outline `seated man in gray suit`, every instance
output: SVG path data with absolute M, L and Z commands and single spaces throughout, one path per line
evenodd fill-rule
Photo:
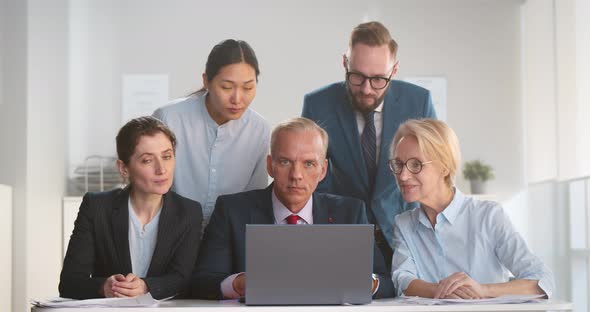
M 274 181 L 267 189 L 248 191 L 219 197 L 208 226 L 205 231 L 196 268 L 191 283 L 191 296 L 195 298 L 210 299 L 239 298 L 245 295 L 245 224 L 325 224 L 331 223 L 352 224 L 368 223 L 364 203 L 356 199 L 314 192 L 318 184 L 324 178 L 327 168 L 326 154 L 328 143 L 327 133 L 314 122 L 305 118 L 294 118 L 278 125 L 273 131 L 271 137 L 270 154 L 267 158 L 267 171 Z M 390 274 L 387 270 L 381 253 L 375 247 L 374 264 L 373 289 L 374 298 L 393 296 L 393 286 Z

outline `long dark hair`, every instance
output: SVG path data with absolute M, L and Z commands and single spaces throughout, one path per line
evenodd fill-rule
M 210 81 L 215 77 L 224 66 L 243 62 L 249 64 L 255 70 L 257 82 L 260 72 L 258 62 L 254 51 L 248 43 L 241 40 L 228 39 L 222 41 L 213 47 L 208 56 L 205 73 L 207 80 Z M 203 86 L 202 88 L 190 94 L 192 95 L 206 90 Z

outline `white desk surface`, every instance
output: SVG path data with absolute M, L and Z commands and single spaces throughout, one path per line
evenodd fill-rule
M 121 311 L 182 312 L 186 311 L 203 312 L 237 312 L 244 311 L 248 312 L 261 311 L 271 311 L 308 312 L 312 311 L 335 312 L 384 312 L 439 311 L 439 312 L 464 311 L 569 311 L 573 309 L 573 304 L 565 301 L 553 299 L 549 300 L 542 300 L 538 303 L 510 304 L 476 305 L 463 304 L 459 305 L 446 305 L 430 306 L 410 305 L 398 302 L 396 299 L 381 299 L 373 301 L 371 304 L 364 305 L 344 306 L 249 306 L 239 303 L 235 300 L 214 301 L 200 300 L 173 300 L 161 303 L 158 307 L 130 308 L 92 308 L 88 309 L 66 308 L 53 309 L 32 307 L 30 312 L 108 312 Z

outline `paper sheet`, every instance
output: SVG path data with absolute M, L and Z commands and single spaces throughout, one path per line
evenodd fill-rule
M 435 305 L 458 304 L 511 304 L 520 303 L 533 302 L 537 299 L 544 297 L 544 295 L 504 295 L 506 296 L 495 297 L 497 298 L 475 299 L 437 299 L 418 297 L 409 297 L 405 296 L 399 297 L 403 303 L 411 304 L 428 305 Z
M 145 307 L 157 305 L 160 302 L 170 299 L 172 297 L 159 300 L 153 298 L 150 293 L 148 293 L 141 296 L 130 298 L 106 298 L 94 299 L 78 300 L 58 297 L 56 298 L 44 300 L 31 300 L 30 303 L 38 307 L 60 308 L 71 307 L 81 308 L 100 307 Z

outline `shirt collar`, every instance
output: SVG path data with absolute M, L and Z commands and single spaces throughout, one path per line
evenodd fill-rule
M 465 195 L 458 189 L 454 187 L 454 193 L 453 198 L 449 205 L 437 216 L 437 221 L 443 218 L 447 220 L 451 225 L 453 225 L 462 207 L 465 200 Z M 416 222 L 420 223 L 427 227 L 432 228 L 429 220 L 422 208 L 418 208 L 415 210 L 417 214 L 416 218 Z M 415 227 L 415 230 L 418 230 L 418 227 Z
M 202 112 L 205 117 L 208 126 L 211 128 L 215 129 L 229 127 L 234 121 L 235 120 L 230 120 L 222 125 L 218 125 L 216 121 L 212 119 L 212 118 L 209 113 L 206 106 L 206 98 L 208 94 L 208 91 L 204 91 L 201 93 L 199 93 L 195 96 L 199 97 L 197 102 L 201 103 L 201 108 Z
M 465 198 L 464 194 L 463 194 L 456 188 L 454 188 L 455 193 L 454 194 L 453 199 L 449 205 L 450 206 L 447 207 L 442 211 L 442 215 L 449 221 L 449 223 L 453 224 L 457 217 L 463 205 Z
M 272 197 L 273 211 L 275 219 L 275 224 L 279 224 L 286 219 L 289 215 L 293 214 L 278 198 L 275 193 L 273 188 Z M 297 214 L 305 223 L 309 224 L 313 224 L 313 196 L 311 196 L 305 205 L 302 210 L 300 210 Z
M 383 102 L 384 104 L 383 100 L 374 110 L 374 112 L 379 113 L 381 113 L 383 108 Z M 362 112 L 358 110 L 354 110 L 355 113 L 359 116 L 364 116 L 365 113 L 362 113 Z
M 376 112 L 381 113 L 383 108 L 383 105 L 384 101 L 380 101 L 382 102 L 373 110 Z

